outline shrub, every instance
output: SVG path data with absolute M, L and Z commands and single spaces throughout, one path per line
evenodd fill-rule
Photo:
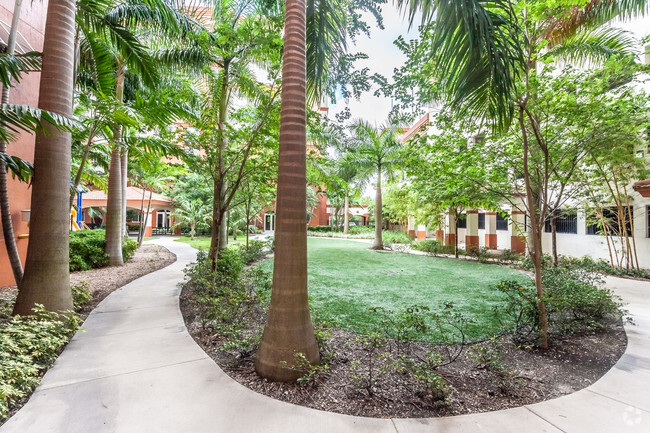
M 609 321 L 620 320 L 624 313 L 621 309 L 621 305 L 610 290 L 601 287 L 602 283 L 595 274 L 581 270 L 558 268 L 544 268 L 542 280 L 550 332 L 560 334 L 588 331 L 600 328 Z M 524 284 L 514 281 L 502 281 L 497 284 L 497 289 L 504 293 L 507 299 L 504 308 L 495 310 L 496 315 L 509 317 L 514 327 L 514 335 L 516 342 L 529 343 L 536 340 L 539 321 L 536 292 L 533 282 L 530 280 Z
M 314 226 L 308 228 L 309 231 L 317 233 L 325 233 L 333 231 L 331 226 Z
M 127 228 L 129 232 L 138 232 L 140 229 L 140 223 L 127 223 Z
M 523 257 L 522 256 L 522 255 L 510 249 L 504 249 L 501 254 L 502 255 L 497 256 L 497 258 L 501 264 L 511 263 L 521 261 Z
M 137 242 L 131 239 L 124 239 L 122 243 L 122 251 L 123 261 L 126 262 L 130 260 L 132 258 L 136 251 L 138 246 Z
M 352 235 L 374 233 L 374 229 L 373 227 L 365 226 L 350 226 L 349 229 L 349 234 Z
M 75 285 L 71 286 L 71 290 L 72 294 L 74 308 L 78 309 L 82 307 L 92 300 L 93 296 L 88 288 L 89 286 L 87 281 L 82 281 L 79 285 Z
M 0 324 L 0 377 L 2 381 L 0 388 L 0 420 L 4 419 L 8 414 L 10 408 L 39 383 L 39 375 L 42 370 L 52 365 L 60 349 L 79 327 L 79 318 L 73 313 L 69 312 L 62 315 L 45 311 L 42 306 L 37 306 L 34 310 L 34 314 L 26 317 L 17 316 L 4 323 Z
M 253 240 L 249 242 L 249 247 L 242 246 L 239 251 L 242 259 L 245 264 L 250 264 L 254 262 L 264 256 L 266 252 L 267 243 L 262 241 Z
M 467 251 L 468 255 L 476 258 L 480 263 L 484 263 L 488 262 L 492 255 L 491 251 L 486 247 L 481 247 L 479 248 L 472 248 Z
M 384 244 L 393 244 L 397 243 L 402 244 L 411 244 L 414 242 L 409 235 L 403 232 L 399 231 L 394 231 L 384 230 L 382 233 L 382 239 Z
M 108 264 L 108 255 L 104 253 L 105 245 L 105 230 L 80 230 L 82 231 L 70 232 L 70 271 L 86 270 L 103 267 Z M 137 248 L 137 242 L 130 239 L 125 239 L 122 244 L 122 255 L 125 262 L 131 259 Z
M 106 266 L 108 263 L 108 255 L 104 253 L 105 241 L 105 230 L 83 230 L 70 233 L 70 271 L 85 270 Z
M 424 240 L 422 241 L 416 242 L 413 246 L 414 249 L 425 252 L 430 254 L 434 254 L 438 253 L 441 246 L 440 242 L 433 240 Z

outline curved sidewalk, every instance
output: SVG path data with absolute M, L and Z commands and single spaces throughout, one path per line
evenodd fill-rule
M 497 412 L 431 419 L 371 419 L 323 412 L 276 401 L 253 392 L 233 381 L 197 346 L 187 332 L 178 307 L 178 297 L 183 267 L 195 258 L 195 250 L 185 244 L 166 239 L 158 242 L 177 254 L 178 260 L 170 266 L 134 281 L 111 294 L 94 310 L 51 369 L 47 373 L 28 403 L 0 428 L 0 433 L 114 433 L 175 432 L 271 433 L 422 432 L 489 432 L 500 433 L 583 432 L 588 433 L 650 432 L 650 283 L 614 278 L 607 281 L 626 302 L 636 324 L 627 327 L 628 347 L 623 357 L 606 375 L 593 385 L 576 393 L 545 402 Z

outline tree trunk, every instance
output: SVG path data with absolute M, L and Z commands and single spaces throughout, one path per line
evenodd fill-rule
M 17 247 L 11 216 L 7 185 L 7 169 L 4 162 L 0 161 L 0 208 L 1 222 L 5 246 L 16 284 L 19 284 L 23 276 L 23 270 L 21 261 Z M 6 53 L 13 56 L 15 50 L 15 45 L 21 8 L 22 0 L 15 0 L 12 24 L 7 44 Z M 8 86 L 2 89 L 1 104 L 9 104 L 10 87 Z M 6 153 L 7 147 L 7 143 L 0 140 L 0 153 Z M 5 123 L 0 123 L 0 128 L 6 129 Z
M 376 192 L 375 205 L 375 237 L 373 242 L 372 249 L 379 250 L 383 250 L 382 227 L 383 222 L 382 211 L 382 204 L 381 181 L 381 169 L 379 169 L 378 172 Z
M 305 0 L 287 0 L 283 61 L 281 115 L 277 199 L 277 218 L 275 236 L 276 246 L 274 258 L 273 285 L 271 300 L 267 321 L 258 350 L 255 367 L 260 376 L 276 381 L 294 381 L 304 373 L 290 367 L 296 363 L 295 354 L 302 353 L 311 364 L 319 363 L 319 350 L 310 316 L 307 285 L 307 237 L 305 220 L 306 198 L 306 108 L 305 79 Z
M 122 211 L 121 213 L 122 202 L 121 156 L 119 148 L 116 142 L 111 155 L 107 197 L 106 230 L 105 239 L 106 237 L 105 251 L 109 258 L 109 266 L 119 266 L 123 264 L 122 253 Z
M 345 198 L 344 211 L 344 234 L 349 234 L 349 198 L 347 194 L 346 194 Z
M 36 304 L 42 304 L 48 311 L 68 311 L 73 308 L 69 276 L 69 238 L 70 216 L 69 200 L 71 153 L 71 133 L 58 130 L 48 124 L 36 132 L 34 161 L 35 174 L 32 185 L 30 235 L 24 276 L 19 286 L 19 292 L 14 308 L 14 314 L 29 315 Z M 45 31 L 39 101 L 39 108 L 68 116 L 72 115 L 75 16 L 76 4 L 74 0 L 49 0 Z
M 219 257 L 220 247 L 220 239 L 222 234 L 221 229 L 221 224 L 223 219 L 223 215 L 219 201 L 219 196 L 218 191 L 220 191 L 220 184 L 219 180 L 215 178 L 213 181 L 213 188 L 214 192 L 213 197 L 213 208 L 211 230 L 212 228 L 211 243 L 208 257 L 211 261 L 211 268 L 213 272 L 216 270 L 216 264 Z
M 122 154 L 120 146 L 122 130 L 120 126 L 116 125 L 114 129 L 114 140 L 110 163 L 107 199 L 106 232 L 106 240 L 105 251 L 109 256 L 109 266 L 119 266 L 123 264 L 122 251 L 123 228 L 122 213 L 123 198 L 122 159 Z M 116 85 L 116 98 L 120 103 L 123 99 L 124 79 L 123 65 L 118 64 L 117 80 Z
M 128 175 L 127 177 L 128 169 L 128 149 L 124 149 L 121 158 L 121 170 L 122 192 L 121 212 L 122 232 L 122 239 L 128 236 L 128 230 L 126 220 L 126 213 L 127 209 L 126 205 L 127 197 L 127 193 Z
M 145 229 L 143 230 L 143 234 L 138 243 L 138 248 L 141 247 L 144 237 L 144 230 L 146 230 L 146 226 L 148 222 L 149 217 L 151 208 L 151 204 L 153 192 L 154 191 L 150 191 L 150 195 L 147 208 L 147 212 L 145 215 L 144 225 Z
M 144 237 L 144 233 L 145 227 L 143 224 L 144 210 L 144 206 L 145 196 L 146 190 L 144 189 L 144 185 L 140 185 L 142 186 L 142 194 L 140 212 L 140 224 L 138 232 L 137 243 L 138 241 L 138 246 L 140 246 L 142 242 L 142 238 Z
M 538 224 L 539 220 L 537 201 L 535 197 L 531 183 L 528 159 L 529 153 L 529 146 L 527 132 L 524 119 L 524 107 L 520 105 L 519 118 L 520 128 L 522 133 L 523 143 L 523 163 L 524 177 L 526 189 L 526 196 L 531 227 L 532 251 L 529 246 L 530 255 L 534 265 L 535 281 L 539 322 L 540 346 L 543 350 L 548 348 L 548 321 L 544 297 L 544 292 L 542 282 L 542 251 L 541 232 Z

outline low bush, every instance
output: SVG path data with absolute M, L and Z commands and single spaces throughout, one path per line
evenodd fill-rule
M 6 418 L 11 407 L 38 385 L 41 372 L 53 364 L 61 348 L 69 339 L 79 327 L 79 318 L 73 313 L 69 312 L 62 315 L 45 311 L 41 305 L 34 309 L 34 314 L 26 317 L 16 316 L 12 318 L 5 318 L 0 324 L 0 420 Z
M 108 264 L 108 255 L 104 253 L 105 245 L 105 230 L 80 230 L 82 231 L 70 232 L 70 271 L 86 270 L 103 267 Z M 137 248 L 137 242 L 130 239 L 125 239 L 122 244 L 122 253 L 124 262 L 130 260 Z
M 317 233 L 325 233 L 332 232 L 332 227 L 330 226 L 313 226 L 308 228 L 309 231 Z
M 621 304 L 611 291 L 602 287 L 602 282 L 596 274 L 577 269 L 556 268 L 548 267 L 543 270 L 542 280 L 550 333 L 562 334 L 589 331 L 603 327 L 606 323 L 622 319 L 624 312 L 621 308 Z M 497 283 L 497 289 L 505 294 L 507 300 L 504 307 L 495 309 L 495 314 L 500 317 L 508 317 L 513 327 L 515 341 L 522 343 L 536 342 L 539 323 L 536 292 L 532 279 L 525 283 L 507 280 Z
M 240 255 L 242 259 L 245 264 L 251 264 L 265 255 L 268 247 L 267 242 L 253 240 L 249 242 L 248 247 L 242 246 L 239 251 Z
M 442 255 L 449 255 L 454 254 L 454 246 L 448 246 L 442 245 L 439 241 L 433 240 L 424 240 L 418 242 L 413 245 L 413 248 L 426 253 L 433 256 Z
M 75 310 L 81 308 L 91 301 L 93 297 L 89 289 L 88 281 L 82 281 L 79 285 L 75 285 L 71 286 L 72 297 Z
M 382 233 L 382 237 L 383 243 L 388 245 L 393 244 L 411 244 L 414 242 L 409 235 L 403 232 L 399 231 L 394 231 L 384 230 Z
M 350 226 L 349 229 L 349 234 L 353 235 L 374 233 L 374 229 L 373 227 L 365 226 Z
M 140 228 L 140 223 L 127 223 L 127 228 L 130 233 L 133 232 L 139 232 Z
M 475 257 L 480 263 L 484 263 L 488 262 L 491 257 L 492 259 L 492 252 L 486 247 L 479 247 L 481 248 L 476 248 L 468 249 L 467 254 L 472 257 Z

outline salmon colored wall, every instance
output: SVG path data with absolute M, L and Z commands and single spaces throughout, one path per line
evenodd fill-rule
M 23 2 L 21 12 L 21 20 L 19 26 L 19 31 L 31 45 L 33 50 L 42 51 L 47 4 L 47 0 L 33 2 L 29 1 Z M 23 222 L 21 216 L 21 210 L 30 209 L 31 191 L 26 184 L 13 180 L 9 175 L 8 184 L 8 189 L 11 212 L 15 235 L 27 235 L 29 231 L 27 223 Z M 23 77 L 20 84 L 11 88 L 10 103 L 36 105 L 38 104 L 38 97 L 40 73 L 33 73 Z M 17 156 L 33 162 L 34 138 L 31 134 L 21 134 L 18 139 L 8 145 L 8 154 Z M 15 284 L 7 255 L 4 239 L 0 231 L 0 287 L 10 286 Z M 13 1 L 0 3 L 0 19 L 10 26 L 13 14 Z M 21 236 L 16 242 L 24 265 L 28 240 L 26 236 Z

